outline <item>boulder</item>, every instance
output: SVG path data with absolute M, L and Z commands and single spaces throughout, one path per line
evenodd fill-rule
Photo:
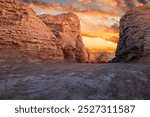
M 23 53 L 32 57 L 34 57 L 46 60 L 57 61 L 63 61 L 63 54 L 62 47 L 55 35 L 52 32 L 36 15 L 34 11 L 24 4 L 19 2 L 16 0 L 0 0 L 0 49 L 3 50 L 10 50 L 10 55 L 11 53 L 11 49 L 13 53 L 13 50 Z
M 85 62 L 89 61 L 88 58 L 88 54 L 82 40 L 80 32 L 80 22 L 77 16 L 78 15 L 76 15 L 72 13 L 64 13 L 62 14 L 56 15 L 56 16 L 44 14 L 45 15 L 40 15 L 39 17 L 49 28 L 54 34 L 57 38 L 60 43 L 61 43 L 65 61 L 70 61 Z
M 114 62 L 150 62 L 150 6 L 148 3 L 147 5 L 141 6 L 136 8 L 129 11 L 121 18 L 120 23 L 120 38 L 118 44 L 118 46 L 116 52 L 116 57 L 111 61 Z
M 100 53 L 95 53 L 96 57 L 96 62 L 99 63 L 108 63 L 114 56 L 114 54 L 113 53 L 105 52 L 98 52 Z

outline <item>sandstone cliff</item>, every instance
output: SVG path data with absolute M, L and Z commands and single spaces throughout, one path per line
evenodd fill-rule
M 80 33 L 80 23 L 78 18 L 75 14 L 71 13 L 62 13 L 64 14 L 56 15 L 57 16 L 49 15 L 42 15 L 38 17 L 52 30 L 52 31 L 58 39 L 59 41 L 62 45 L 63 53 L 64 53 L 64 57 L 65 61 L 71 61 L 84 62 L 88 61 L 88 57 L 86 49 L 84 46 Z
M 80 33 L 80 23 L 78 18 L 75 14 L 71 13 L 62 14 L 55 16 L 48 15 L 36 16 L 35 12 L 26 5 L 17 1 L 18 0 L 0 0 L 0 51 L 4 51 L 5 50 L 11 54 L 17 53 L 16 56 L 20 54 L 26 55 L 31 57 L 35 57 L 35 58 L 53 61 L 62 61 L 62 62 L 66 61 L 85 62 L 89 61 L 88 56 L 88 52 L 84 46 Z
M 114 61 L 112 62 L 150 62 L 150 6 L 148 3 L 147 5 L 139 7 L 129 11 L 121 18 L 120 25 L 120 37 L 116 53 L 116 58 L 112 60 Z
M 25 53 L 33 57 L 34 57 L 56 61 L 63 61 L 63 53 L 60 45 L 57 39 L 53 33 L 51 31 L 36 15 L 33 11 L 24 4 L 19 2 L 16 0 L 0 0 L 0 47 L 2 51 L 2 49 L 20 51 L 21 53 Z

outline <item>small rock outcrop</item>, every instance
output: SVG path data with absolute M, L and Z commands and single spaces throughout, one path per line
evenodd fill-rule
M 150 62 L 150 6 L 148 3 L 147 5 L 141 6 L 136 8 L 129 11 L 121 18 L 120 25 L 120 37 L 116 53 L 116 57 L 111 61 L 114 62 Z
M 96 57 L 96 62 L 99 63 L 108 63 L 114 56 L 114 54 L 113 53 L 105 52 L 98 52 L 100 53 L 95 53 Z
M 66 61 L 70 61 L 85 62 L 89 61 L 88 58 L 88 54 L 82 40 L 80 33 L 80 22 L 77 16 L 78 15 L 76 15 L 72 13 L 65 13 L 54 16 L 52 15 L 40 15 L 39 17 L 50 29 L 58 39 L 58 41 L 62 44 L 62 48 L 64 55 L 65 62 Z

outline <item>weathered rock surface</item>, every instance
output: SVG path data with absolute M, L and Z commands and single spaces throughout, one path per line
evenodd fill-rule
M 99 63 L 108 63 L 114 56 L 114 54 L 113 53 L 105 52 L 98 52 L 100 53 L 95 53 L 96 58 L 96 62 Z
M 51 60 L 58 61 L 63 61 L 63 53 L 61 49 L 61 47 L 55 36 L 51 31 L 36 15 L 33 11 L 24 4 L 22 3 L 20 3 L 16 0 L 0 0 L 0 48 L 3 49 L 7 49 L 19 51 L 22 53 L 25 53 L 31 55 L 32 57 L 36 57 L 38 58 Z
M 150 5 L 148 4 L 143 6 L 142 6 L 129 11 L 121 18 L 120 25 L 120 37 L 116 53 L 116 58 L 112 60 L 114 61 L 112 62 L 150 62 Z
M 4 54 L 0 54 L 0 99 L 48 99 L 46 100 L 55 99 L 72 99 L 70 100 L 77 99 L 98 99 L 96 100 L 103 99 L 150 99 L 150 66 L 146 64 L 123 64 L 119 63 L 111 64 L 82 64 L 74 63 L 56 64 L 45 61 L 41 61 L 33 59 L 23 59 L 25 58 L 20 59 L 15 56 Z
M 71 61 L 84 62 L 89 61 L 88 58 L 87 52 L 82 41 L 82 39 L 80 33 L 80 22 L 77 16 L 78 15 L 76 15 L 72 13 L 65 13 L 54 16 L 52 15 L 42 15 L 38 17 L 52 30 L 52 31 L 58 39 L 62 44 L 63 48 L 64 57 L 66 61 Z
M 80 33 L 80 23 L 78 18 L 75 14 L 71 13 L 63 14 L 55 16 L 45 15 L 40 16 L 40 18 L 36 16 L 32 9 L 28 8 L 29 7 L 22 3 L 20 3 L 16 0 L 0 0 L 0 49 L 3 49 L 19 51 L 22 54 L 30 55 L 30 56 L 38 58 L 43 59 L 54 61 L 67 61 L 87 62 L 88 60 L 88 54 L 85 47 L 84 46 Z M 13 52 L 9 51 L 7 51 L 11 54 Z
M 96 55 L 90 50 L 87 48 L 86 49 L 87 54 L 88 58 L 87 56 L 88 60 L 85 62 L 90 63 L 97 63 L 96 59 Z

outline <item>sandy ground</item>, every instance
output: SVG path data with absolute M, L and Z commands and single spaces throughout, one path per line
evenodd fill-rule
M 70 63 L 58 64 L 29 59 L 27 61 L 22 59 L 22 60 L 18 59 L 8 58 L 2 57 L 4 59 L 0 58 L 0 99 L 45 99 L 49 100 L 58 99 L 68 100 L 81 99 L 91 99 L 89 100 L 101 99 L 150 99 L 150 65 L 138 64 L 88 64 Z

